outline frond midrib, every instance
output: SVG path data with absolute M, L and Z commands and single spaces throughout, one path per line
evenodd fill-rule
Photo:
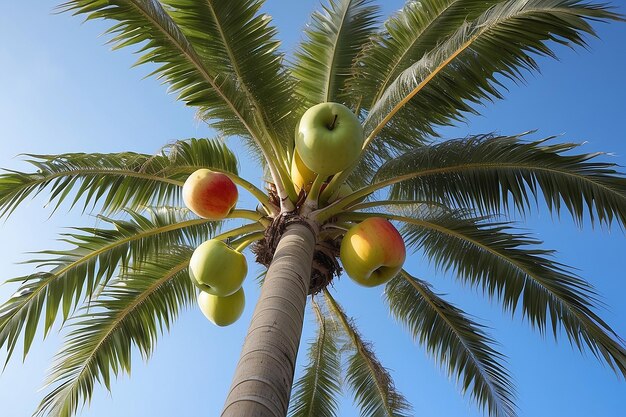
M 140 7 L 135 2 L 130 1 L 133 7 L 137 10 L 166 36 L 184 55 L 200 72 L 204 79 L 217 93 L 233 112 L 253 138 L 256 138 L 256 135 L 243 116 L 237 109 L 235 105 L 227 97 L 207 71 L 203 63 L 198 58 L 196 54 L 191 54 L 189 50 L 182 45 L 165 30 L 162 26 Z M 256 139 L 258 145 L 262 148 L 259 140 Z M 193 50 L 191 45 L 189 43 L 189 48 Z
M 231 64 L 240 86 L 242 86 L 245 95 L 251 103 L 256 112 L 261 112 L 260 117 L 259 126 L 264 132 L 273 151 L 278 155 L 283 154 L 274 145 L 272 138 L 267 131 L 267 127 L 265 123 L 266 118 L 262 116 L 263 108 L 255 97 L 250 91 L 247 84 L 244 81 L 239 63 L 236 58 L 231 45 L 225 33 L 220 20 L 218 18 L 212 3 L 210 0 L 205 0 L 206 5 L 207 5 L 212 16 Z M 268 158 L 269 156 L 265 150 L 264 152 L 271 166 L 273 162 Z M 261 146 L 261 138 L 257 138 L 260 148 Z M 253 136 L 256 137 L 254 133 L 248 129 Z
M 187 260 L 171 268 L 169 273 L 155 282 L 138 296 L 131 304 L 119 312 L 113 321 L 107 329 L 105 334 L 92 351 L 87 359 L 84 361 L 80 371 L 74 381 L 79 381 L 91 362 L 95 357 L 98 350 L 108 339 L 118 327 L 124 319 L 143 303 L 147 297 L 159 289 L 177 274 L 188 266 L 190 260 Z M 66 399 L 69 393 L 75 385 L 73 384 L 65 388 L 67 393 L 65 397 Z
M 622 195 L 616 190 L 604 184 L 595 181 L 590 177 L 564 170 L 527 164 L 513 163 L 471 163 L 467 164 L 456 165 L 453 167 L 447 167 L 428 169 L 417 173 L 407 174 L 391 178 L 374 184 L 363 189 L 363 193 L 367 190 L 368 195 L 370 189 L 374 188 L 374 191 L 381 188 L 408 180 L 424 176 L 445 173 L 450 173 L 472 169 L 494 169 L 492 168 L 518 169 L 554 173 L 582 180 L 589 182 L 602 189 L 610 192 L 626 200 L 626 196 Z M 357 198 L 361 198 L 360 194 Z
M 454 0 L 449 3 L 440 13 L 431 20 L 428 25 L 424 27 L 421 31 L 414 39 L 410 46 L 406 48 L 402 54 L 396 61 L 390 69 L 376 95 L 370 104 L 370 108 L 378 101 L 388 86 L 391 78 L 400 64 L 409 53 L 412 49 L 415 44 L 419 41 L 422 34 L 427 31 L 430 27 L 434 25 L 437 20 L 455 4 L 458 0 Z
M 330 99 L 331 89 L 331 85 L 333 82 L 333 76 L 335 72 L 335 68 L 334 63 L 338 55 L 337 45 L 338 45 L 341 34 L 344 29 L 344 24 L 347 17 L 350 6 L 345 7 L 345 8 L 341 18 L 341 23 L 339 27 L 339 30 L 334 38 L 332 47 L 333 53 L 330 60 L 328 68 L 329 68 L 324 86 L 324 97 L 327 103 Z M 354 0 L 349 0 L 350 4 Z
M 323 317 L 317 304 L 314 301 L 312 304 L 316 314 L 318 320 L 320 333 L 319 340 L 317 355 L 315 359 L 315 375 L 313 385 L 313 391 L 311 394 L 311 399 L 315 398 L 317 393 L 320 370 L 318 365 L 321 361 L 323 356 L 323 346 L 325 342 L 326 338 L 326 325 Z M 314 408 L 309 407 L 308 417 L 318 417 L 312 414 Z M 314 401 L 310 400 L 308 404 L 310 404 Z
M 180 181 L 139 172 L 125 169 L 108 168 L 98 169 L 92 168 L 84 169 L 73 169 L 66 171 L 46 174 L 42 172 L 33 174 L 45 175 L 43 178 L 29 182 L 29 185 L 34 185 L 41 184 L 54 179 L 69 176 L 96 174 L 114 174 L 118 176 L 132 177 L 162 182 L 182 187 L 184 183 Z
M 571 306 L 568 302 L 562 298 L 559 294 L 555 293 L 545 286 L 541 278 L 527 269 L 516 261 L 508 257 L 494 249 L 477 241 L 466 235 L 454 231 L 439 225 L 426 221 L 403 216 L 384 214 L 381 215 L 393 220 L 404 222 L 431 229 L 455 238 L 463 240 L 472 244 L 488 252 L 513 266 L 532 279 L 534 283 L 540 286 L 544 289 L 551 299 L 555 300 L 562 306 Z M 587 319 L 579 316 L 577 308 L 568 308 L 568 310 L 573 311 L 578 318 L 584 323 Z
M 422 89 L 448 65 L 453 60 L 473 43 L 483 31 L 480 31 L 464 43 L 452 54 L 438 66 L 407 95 L 389 111 L 387 115 L 380 121 L 368 136 L 364 142 L 363 149 L 370 143 L 401 108 Z
M 205 219 L 196 219 L 178 223 L 177 224 L 164 226 L 130 236 L 119 241 L 117 241 L 88 254 L 80 259 L 75 261 L 56 272 L 52 274 L 54 277 L 43 285 L 36 288 L 19 306 L 15 308 L 13 313 L 4 320 L 4 322 L 10 321 L 25 305 L 31 301 L 42 291 L 49 286 L 51 281 L 59 278 L 59 276 L 78 265 L 88 261 L 98 255 L 111 249 L 142 238 L 190 226 L 209 222 Z
M 346 316 L 341 311 L 329 291 L 325 287 L 324 292 L 326 299 L 330 301 L 331 306 L 339 318 L 342 325 L 352 341 L 359 354 L 365 361 L 373 377 L 378 392 L 383 401 L 384 408 L 387 415 L 391 417 L 395 416 L 393 410 L 389 409 L 389 400 L 379 378 L 377 373 L 369 356 L 348 322 L 346 320 Z
M 436 304 L 432 302 L 431 298 L 426 293 L 416 282 L 408 277 L 406 272 L 402 269 L 401 273 L 404 279 L 417 290 L 431 307 L 433 309 L 438 312 L 438 317 L 442 318 L 448 325 L 461 342 L 463 346 L 472 358 L 472 361 L 479 369 L 482 375 L 488 374 L 481 361 L 478 360 L 473 350 L 468 346 L 467 342 L 456 327 Z M 491 378 L 483 378 L 489 387 L 491 392 L 498 398 L 498 390 L 493 385 Z
M 413 97 L 420 91 L 454 59 L 471 45 L 478 38 L 501 22 L 519 18 L 532 13 L 541 12 L 546 12 L 546 9 L 536 8 L 527 8 L 520 11 L 518 10 L 514 15 L 498 18 L 491 21 L 481 29 L 479 30 L 464 43 L 449 57 L 438 66 L 421 82 L 403 99 L 393 107 L 391 111 L 377 125 L 368 136 L 364 143 L 364 148 L 376 137 L 394 115 Z M 559 7 L 554 7 L 547 10 L 551 12 L 562 13 L 570 15 L 574 14 L 571 9 Z

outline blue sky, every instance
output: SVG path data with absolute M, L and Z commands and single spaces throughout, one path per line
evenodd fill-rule
M 6 2 L 0 15 L 0 79 L 3 83 L 0 98 L 0 168 L 28 169 L 16 155 L 23 153 L 107 152 L 128 150 L 152 153 L 170 141 L 192 137 L 210 137 L 214 135 L 154 79 L 143 79 L 147 68 L 130 69 L 135 57 L 127 50 L 112 53 L 101 33 L 108 27 L 102 22 L 81 23 L 81 18 L 51 13 L 55 2 Z M 626 84 L 622 75 L 626 72 L 626 24 L 596 24 L 600 39 L 589 39 L 590 50 L 557 48 L 560 61 L 541 59 L 542 73 L 530 75 L 524 85 L 510 85 L 506 99 L 481 107 L 481 115 L 454 129 L 442 130 L 447 137 L 496 131 L 507 135 L 538 128 L 535 138 L 562 134 L 562 140 L 585 142 L 582 152 L 612 152 L 604 158 L 626 166 Z M 499 342 L 517 384 L 520 416 L 623 416 L 626 384 L 588 353 L 580 355 L 563 338 L 558 346 L 551 337 L 542 337 L 517 315 L 513 319 L 476 291 L 456 285 L 454 277 L 433 270 L 418 253 L 406 264 L 412 273 L 431 282 L 436 290 L 490 327 L 490 334 Z M 161 337 L 155 353 L 146 365 L 138 354 L 134 359 L 132 377 L 122 376 L 109 393 L 98 388 L 90 408 L 83 411 L 82 416 L 208 416 L 219 415 L 257 294 L 253 279 L 245 284 L 249 301 L 243 317 L 236 325 L 222 329 L 211 326 L 196 308 L 184 312 L 168 334 Z M 394 376 L 397 386 L 414 406 L 416 416 L 482 416 L 468 398 L 461 396 L 456 385 L 403 329 L 394 325 L 381 300 L 382 289 L 364 289 L 343 278 L 335 285 L 336 295 Z M 559 260 L 578 269 L 579 274 L 594 284 L 606 306 L 599 312 L 621 335 L 626 336 L 626 278 L 624 273 L 625 235 L 620 229 L 576 228 L 565 213 L 559 219 L 543 210 L 533 210 L 522 225 L 536 232 L 547 248 L 557 249 Z M 93 225 L 95 218 L 62 208 L 52 218 L 42 196 L 24 204 L 11 218 L 0 223 L 0 266 L 2 280 L 30 273 L 29 266 L 17 263 L 28 258 L 27 252 L 64 246 L 55 240 L 66 225 Z M 30 416 L 44 393 L 40 390 L 49 366 L 62 341 L 57 328 L 43 341 L 39 333 L 34 348 L 23 364 L 17 354 L 0 377 L 0 417 Z M 264 10 L 273 15 L 286 51 L 291 52 L 301 37 L 301 30 L 316 2 L 269 1 Z M 240 156 L 243 176 L 258 181 L 258 171 L 252 169 L 244 151 L 231 141 Z M 314 327 L 308 315 L 301 347 L 306 348 Z M 342 417 L 359 415 L 348 399 L 342 403 Z M 0 286 L 0 300 L 6 300 L 15 287 Z M 386 11 L 398 9 L 402 2 L 386 2 Z M 626 13 L 626 1 L 614 3 L 622 13 Z M 300 363 L 306 358 L 301 349 Z

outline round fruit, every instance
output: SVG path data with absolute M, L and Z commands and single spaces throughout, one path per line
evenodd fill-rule
M 247 274 L 247 262 L 245 256 L 241 253 L 231 248 L 223 242 L 215 239 L 211 239 L 198 246 L 191 256 L 189 267 L 190 278 L 199 284 L 202 284 L 205 291 L 211 294 L 224 297 L 235 293 L 241 286 Z
M 304 113 L 298 125 L 295 140 L 297 152 L 306 166 L 314 172 L 325 176 L 332 175 L 344 170 L 353 164 L 359 157 L 363 143 L 363 129 L 360 122 L 354 113 L 347 107 L 341 104 L 329 102 L 321 103 L 310 108 Z
M 227 326 L 237 321 L 242 314 L 245 306 L 245 295 L 242 287 L 236 292 L 230 296 L 222 297 L 212 295 L 202 291 L 200 293 L 197 300 L 200 308 L 205 317 L 217 326 Z
M 220 220 L 225 218 L 236 204 L 238 197 L 238 191 L 236 185 L 227 175 L 207 169 L 199 169 L 188 177 L 183 186 L 183 200 L 185 204 L 189 209 L 200 217 L 212 220 Z
M 365 220 L 349 229 L 342 241 L 340 249 L 340 256 L 344 269 L 348 276 L 361 285 L 371 287 L 385 283 L 397 275 L 402 268 L 406 255 L 406 248 L 401 235 L 389 221 L 383 218 L 373 217 Z

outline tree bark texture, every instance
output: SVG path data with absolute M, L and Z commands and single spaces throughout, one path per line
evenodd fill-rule
M 315 236 L 308 226 L 293 222 L 287 228 L 280 241 L 262 287 L 260 296 L 251 321 L 227 399 L 222 412 L 222 417 L 285 417 L 287 414 L 296 361 L 296 357 L 301 337 L 315 243 Z

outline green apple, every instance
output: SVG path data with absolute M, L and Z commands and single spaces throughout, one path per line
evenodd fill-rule
M 207 292 L 213 295 L 224 297 L 235 293 L 241 286 L 247 274 L 248 267 L 245 256 L 241 253 L 231 248 L 223 242 L 215 239 L 211 239 L 198 246 L 191 256 L 189 267 L 189 272 L 191 279 Z
M 372 217 L 350 228 L 342 240 L 340 251 L 340 258 L 344 269 L 348 276 L 361 285 L 371 287 L 385 283 L 394 277 L 400 272 L 406 257 L 406 249 L 402 237 L 395 227 L 386 219 L 378 217 Z
M 359 157 L 364 140 L 363 129 L 356 115 L 347 107 L 338 103 L 327 102 L 318 104 L 308 109 L 303 115 L 298 125 L 295 140 L 297 152 L 306 166 L 315 173 L 326 176 L 332 175 L 344 170 L 353 164 Z
M 243 288 L 241 288 L 233 294 L 225 297 L 220 297 L 201 291 L 197 299 L 200 309 L 207 319 L 219 327 L 227 326 L 237 321 L 242 314 L 245 306 L 245 297 Z
M 225 218 L 236 204 L 238 197 L 238 191 L 236 185 L 227 175 L 207 169 L 198 169 L 188 177 L 183 186 L 183 200 L 185 204 L 189 209 L 200 217 L 212 220 L 220 220 Z

